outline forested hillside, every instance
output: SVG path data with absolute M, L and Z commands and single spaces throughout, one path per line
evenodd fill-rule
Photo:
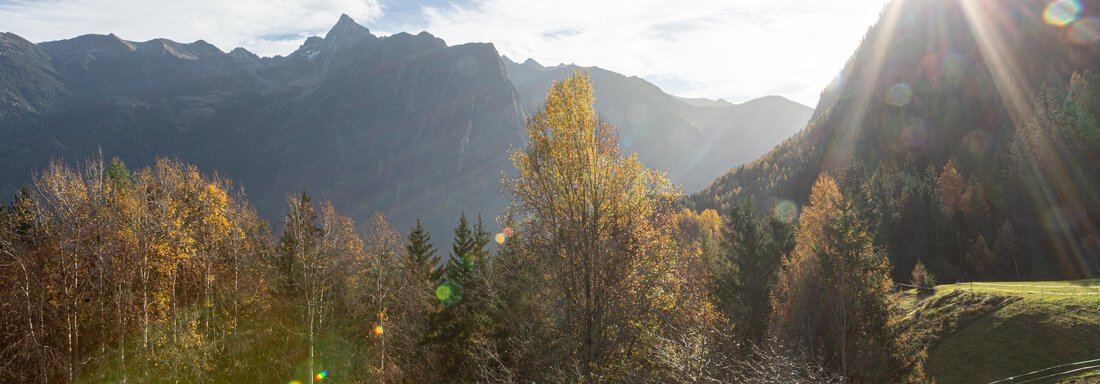
M 1078 278 L 1100 274 L 1100 232 L 1096 225 L 1100 204 L 1095 191 L 1100 190 L 1100 141 L 1096 74 L 1100 66 L 1096 17 L 1100 4 L 1092 2 L 893 1 L 832 85 L 825 91 L 809 127 L 753 163 L 735 168 L 689 200 L 697 209 L 723 207 L 749 198 L 760 210 L 788 210 L 807 202 L 811 184 L 822 171 L 835 175 L 844 192 L 856 198 L 860 210 L 873 225 L 876 243 L 886 248 L 892 262 L 894 279 L 905 280 L 918 259 L 943 281 L 972 280 L 1022 280 L 1042 278 Z
M 767 96 L 736 105 L 723 101 L 682 99 L 668 94 L 641 78 L 629 77 L 598 67 L 581 67 L 573 65 L 544 66 L 530 59 L 522 63 L 516 63 L 505 57 L 504 62 L 511 80 L 524 103 L 526 111 L 535 111 L 552 82 L 564 79 L 579 69 L 587 71 L 592 79 L 596 95 L 595 107 L 601 116 L 620 129 L 620 144 L 624 152 L 636 152 L 649 167 L 668 172 L 669 179 L 689 193 L 699 191 L 731 167 L 749 162 L 764 154 L 771 148 L 804 128 L 812 113 L 812 109 L 778 96 Z

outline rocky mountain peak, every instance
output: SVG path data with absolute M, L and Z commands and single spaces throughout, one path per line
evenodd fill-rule
M 342 14 L 338 21 L 330 30 L 326 35 L 324 39 L 327 41 L 335 39 L 356 38 L 366 36 L 372 36 L 368 29 L 357 23 L 351 17 L 346 14 Z

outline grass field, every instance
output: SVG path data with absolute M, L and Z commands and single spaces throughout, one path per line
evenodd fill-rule
M 966 283 L 937 286 L 935 294 L 918 296 L 912 291 L 902 293 L 901 302 L 909 310 L 908 321 L 919 330 L 930 347 L 925 372 L 939 383 L 985 383 L 1064 364 L 1100 358 L 1100 280 L 1042 282 Z M 1090 383 L 1099 382 L 1093 369 L 1083 369 L 1065 377 L 1054 377 L 1031 382 L 1036 383 Z M 1032 379 L 1063 371 L 1056 369 L 1026 377 Z M 1096 363 L 1068 367 L 1063 370 L 1090 367 Z

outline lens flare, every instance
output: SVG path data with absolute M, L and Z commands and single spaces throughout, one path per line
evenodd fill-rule
M 495 235 L 495 239 L 496 243 L 502 245 L 505 241 L 505 236 L 503 233 L 499 233 Z
M 897 106 L 902 106 L 906 105 L 911 101 L 913 94 L 911 87 L 905 83 L 899 83 L 892 86 L 888 89 L 885 101 L 889 104 Z
M 1063 27 L 1071 24 L 1079 18 L 1082 8 L 1081 3 L 1077 0 L 1057 0 L 1048 4 L 1044 11 L 1043 16 L 1044 21 L 1049 24 L 1054 26 Z
M 782 200 L 777 202 L 773 210 L 774 217 L 778 220 L 785 223 L 793 223 L 798 214 L 798 207 L 793 201 L 787 200 Z
M 323 370 L 325 371 L 318 372 L 315 376 L 316 381 L 320 381 L 326 378 L 328 375 L 329 374 L 327 370 Z
M 943 51 L 930 53 L 923 58 L 921 62 L 921 69 L 925 72 L 928 81 L 927 85 L 934 89 L 949 89 L 959 86 L 964 76 L 965 61 L 962 55 L 949 51 Z
M 452 293 L 452 288 L 448 284 L 444 284 L 437 287 L 435 293 L 437 298 L 441 301 L 447 301 L 451 297 Z
M 924 149 L 928 141 L 928 131 L 924 121 L 917 118 L 913 118 L 903 127 L 902 136 L 905 146 L 911 149 Z
M 991 139 L 989 134 L 981 130 L 973 130 L 964 137 L 964 143 L 970 152 L 975 155 L 984 155 L 991 147 Z
M 1068 35 L 1071 41 L 1080 44 L 1095 44 L 1100 43 L 1100 18 L 1094 17 L 1087 17 L 1072 24 Z
M 435 291 L 436 298 L 444 305 L 449 306 L 462 300 L 462 290 L 461 286 L 451 281 L 446 281 L 438 286 Z

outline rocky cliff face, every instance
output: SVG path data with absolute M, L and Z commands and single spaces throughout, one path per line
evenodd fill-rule
M 287 57 L 261 58 L 239 47 L 228 54 L 202 41 L 186 44 L 160 39 L 143 42 L 129 42 L 112 35 L 91 35 L 36 45 L 10 34 L 3 35 L 0 77 L 5 116 L 0 116 L 0 131 L 9 139 L 1 156 L 0 177 L 8 194 L 28 179 L 30 170 L 41 168 L 52 159 L 79 160 L 102 148 L 107 156 L 118 155 L 130 164 L 147 164 L 156 156 L 174 156 L 231 178 L 243 185 L 261 214 L 278 223 L 286 196 L 303 191 L 331 200 L 362 223 L 376 210 L 386 211 L 401 228 L 420 216 L 445 238 L 460 211 L 492 217 L 504 206 L 498 182 L 508 167 L 508 145 L 521 144 L 523 123 L 519 100 L 492 44 L 448 45 L 428 33 L 376 37 L 345 15 L 324 38 L 313 37 Z

